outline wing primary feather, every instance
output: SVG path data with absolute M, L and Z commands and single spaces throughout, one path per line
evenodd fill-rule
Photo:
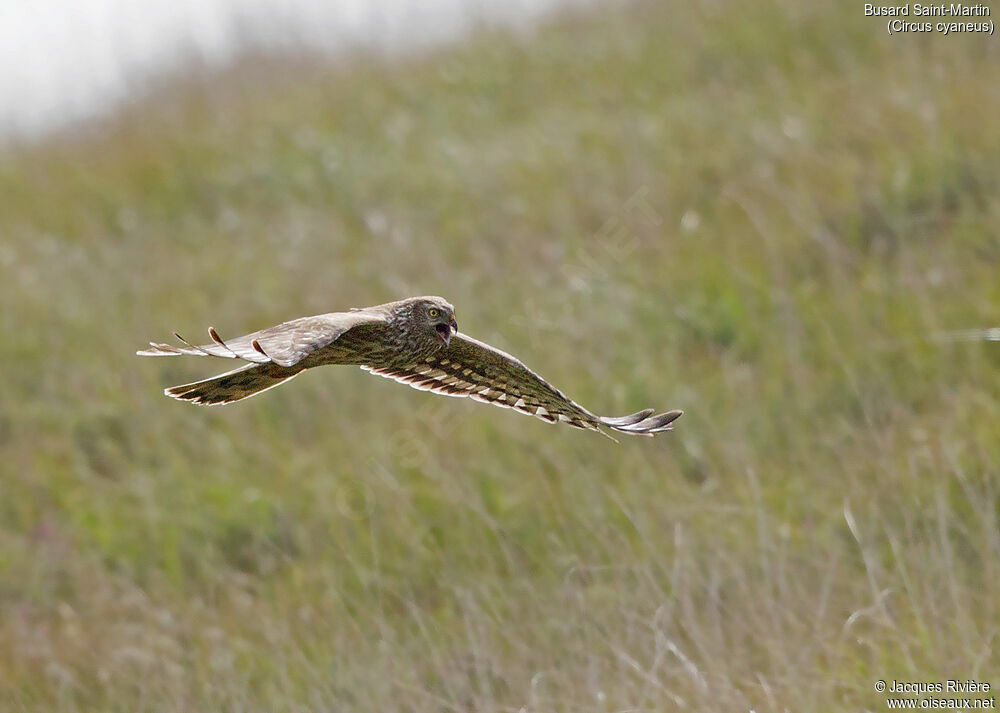
M 217 332 L 214 327 L 209 327 L 208 332 L 213 341 L 228 351 L 233 355 L 233 358 L 239 358 L 239 355 L 230 348 L 222 339 Z
M 576 428 L 596 431 L 617 442 L 605 429 L 636 435 L 648 436 L 672 429 L 672 424 L 683 412 L 673 411 L 654 415 L 654 409 L 648 408 L 628 415 L 616 417 L 601 417 L 579 405 L 512 356 L 458 332 L 452 338 L 451 344 L 440 352 L 405 365 L 368 365 L 361 367 L 372 373 L 405 383 L 416 389 L 471 399 L 502 408 L 509 408 L 551 423 L 561 422 Z
M 262 347 L 257 339 L 251 341 L 251 345 L 254 349 L 256 351 L 262 355 L 273 361 L 269 355 L 265 351 Z
M 247 352 L 241 353 L 237 352 L 224 341 L 220 337 L 214 327 L 210 327 L 208 331 L 213 340 L 224 349 L 237 358 L 247 361 L 258 363 L 266 363 L 272 360 L 265 355 L 263 359 L 259 358 L 252 352 Z
M 182 355 L 185 353 L 178 348 L 171 345 L 152 342 L 148 342 L 153 349 L 139 350 L 135 353 L 140 356 L 171 356 Z
M 639 435 L 651 435 L 673 429 L 672 423 L 684 413 L 679 410 L 675 410 L 645 418 L 622 426 L 619 419 L 612 419 L 604 418 L 600 419 L 600 423 L 619 431 Z M 627 419 L 632 417 L 621 417 Z
M 185 339 L 177 332 L 172 332 L 176 338 L 195 352 L 202 355 L 211 356 L 215 356 L 209 352 L 201 347 L 193 344 L 189 342 Z
M 601 419 L 602 423 L 609 426 L 628 426 L 639 422 L 647 418 L 654 413 L 654 409 L 648 408 L 641 411 L 622 417 L 606 417 Z

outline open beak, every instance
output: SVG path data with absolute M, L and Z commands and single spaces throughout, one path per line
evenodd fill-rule
M 448 324 L 439 323 L 435 329 L 438 335 L 442 340 L 447 348 L 450 343 L 450 339 L 458 330 L 457 322 L 452 314 L 452 316 Z

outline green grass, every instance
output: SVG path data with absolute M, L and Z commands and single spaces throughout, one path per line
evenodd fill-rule
M 332 66 L 316 58 L 249 59 L 225 73 L 179 77 L 112 119 L 0 155 L 0 364 L 0 709 L 14 711 L 813 711 L 885 709 L 875 682 L 995 676 L 1000 572 L 1000 344 L 940 342 L 938 333 L 1000 322 L 1000 94 L 995 43 L 974 36 L 888 37 L 879 22 L 832 0 L 808 5 L 647 3 L 565 17 L 525 36 L 483 31 L 456 48 L 394 61 L 359 55 Z M 133 351 L 176 330 L 192 338 L 211 325 L 232 336 L 293 317 L 429 293 L 455 302 L 462 330 L 515 353 L 584 405 L 611 415 L 649 406 L 686 409 L 675 434 L 620 443 L 468 402 L 438 398 L 348 369 L 321 369 L 254 400 L 222 409 L 200 409 L 163 399 L 161 388 L 226 368 L 200 360 L 138 360 Z

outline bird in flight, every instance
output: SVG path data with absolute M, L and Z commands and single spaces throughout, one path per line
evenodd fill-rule
M 679 409 L 655 415 L 652 408 L 621 417 L 601 417 L 578 405 L 511 355 L 459 332 L 454 307 L 441 297 L 427 295 L 360 309 L 300 318 L 230 340 L 223 340 L 213 328 L 208 329 L 214 343 L 197 346 L 174 334 L 185 346 L 151 343 L 149 349 L 136 352 L 141 356 L 209 356 L 242 360 L 249 363 L 213 378 L 164 389 L 167 396 L 197 404 L 216 405 L 239 401 L 282 384 L 310 368 L 329 364 L 356 365 L 367 371 L 423 390 L 458 397 L 467 397 L 535 416 L 550 423 L 563 422 L 575 427 L 605 433 L 600 426 L 624 433 L 648 436 L 673 429 L 671 423 L 683 414 Z

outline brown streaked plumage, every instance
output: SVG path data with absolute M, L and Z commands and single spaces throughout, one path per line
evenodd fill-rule
M 576 404 L 514 357 L 457 331 L 453 307 L 441 297 L 416 297 L 366 308 L 301 318 L 230 340 L 223 340 L 213 328 L 208 329 L 214 343 L 196 346 L 175 334 L 185 347 L 151 343 L 151 349 L 136 352 L 142 356 L 192 355 L 239 359 L 250 363 L 210 379 L 165 389 L 165 395 L 199 404 L 226 404 L 252 396 L 292 379 L 306 369 L 327 364 L 356 365 L 372 373 L 405 383 L 415 388 L 458 397 L 466 397 L 519 411 L 551 423 L 564 422 L 574 427 L 600 431 L 601 425 L 626 434 L 647 435 L 672 430 L 672 423 L 683 413 L 677 410 L 655 415 L 652 408 L 618 418 L 599 416 Z

